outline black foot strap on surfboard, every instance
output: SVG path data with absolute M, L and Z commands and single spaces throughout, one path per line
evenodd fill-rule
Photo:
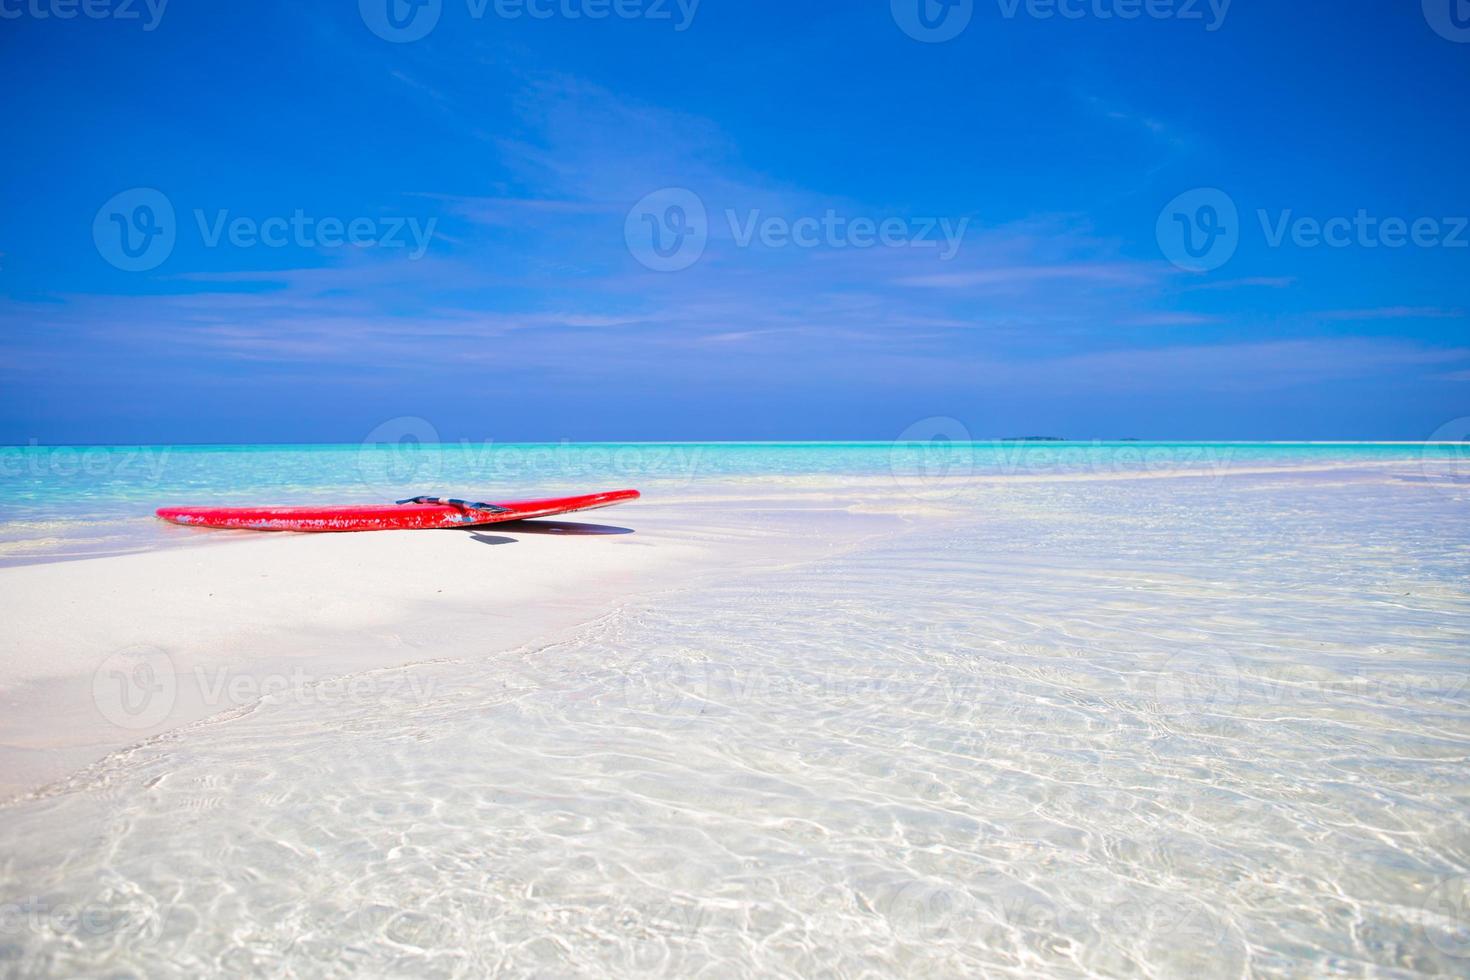
M 399 505 L 408 504 L 443 504 L 466 509 L 480 510 L 492 513 L 509 513 L 510 509 L 494 504 L 482 502 L 472 502 L 459 499 L 446 499 L 433 496 L 417 496 L 394 502 Z

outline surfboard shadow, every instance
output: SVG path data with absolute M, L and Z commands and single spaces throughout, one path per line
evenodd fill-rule
M 471 529 L 466 529 L 472 539 L 483 544 L 494 545 L 501 545 L 517 543 L 517 539 L 503 536 L 484 534 L 475 532 Z
M 512 534 L 550 534 L 570 536 L 594 536 L 627 534 L 636 533 L 630 528 L 610 525 L 550 520 L 523 520 L 498 523 L 494 525 L 494 531 Z M 480 543 L 496 545 L 513 543 L 517 538 L 488 533 L 483 527 L 469 527 L 461 530 Z

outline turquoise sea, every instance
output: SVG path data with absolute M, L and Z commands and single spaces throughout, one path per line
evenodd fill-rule
M 892 477 L 904 484 L 958 477 L 1047 477 L 1128 475 L 1219 474 L 1251 468 L 1463 462 L 1464 443 L 1347 443 L 968 441 L 947 438 L 944 424 L 935 424 L 917 438 L 886 442 L 612 443 L 425 443 L 406 438 L 333 445 L 0 446 L 0 521 L 45 521 L 57 518 L 110 518 L 145 515 L 164 503 L 287 503 L 325 500 L 376 501 L 398 494 L 442 492 L 494 495 L 632 485 L 676 489 L 704 483 L 767 477 Z

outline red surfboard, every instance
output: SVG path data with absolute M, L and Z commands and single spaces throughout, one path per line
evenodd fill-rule
M 576 496 L 492 503 L 420 496 L 394 504 L 370 505 L 274 507 L 166 507 L 156 510 L 156 516 L 174 523 L 199 527 L 306 532 L 347 532 L 404 529 L 430 529 L 472 526 L 556 515 L 604 507 L 639 498 L 639 491 L 630 489 Z

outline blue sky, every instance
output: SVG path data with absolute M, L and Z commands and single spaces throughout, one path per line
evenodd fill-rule
M 920 418 L 953 417 L 977 438 L 1026 434 L 1092 437 L 1421 439 L 1470 410 L 1470 196 L 1464 102 L 1470 79 L 1470 17 L 1463 0 L 1378 3 L 1081 0 L 965 3 L 871 0 L 819 5 L 740 0 L 458 0 L 219 4 L 130 0 L 0 0 L 5 147 L 0 234 L 0 442 L 356 442 L 388 418 L 422 416 L 445 440 L 892 438 Z

